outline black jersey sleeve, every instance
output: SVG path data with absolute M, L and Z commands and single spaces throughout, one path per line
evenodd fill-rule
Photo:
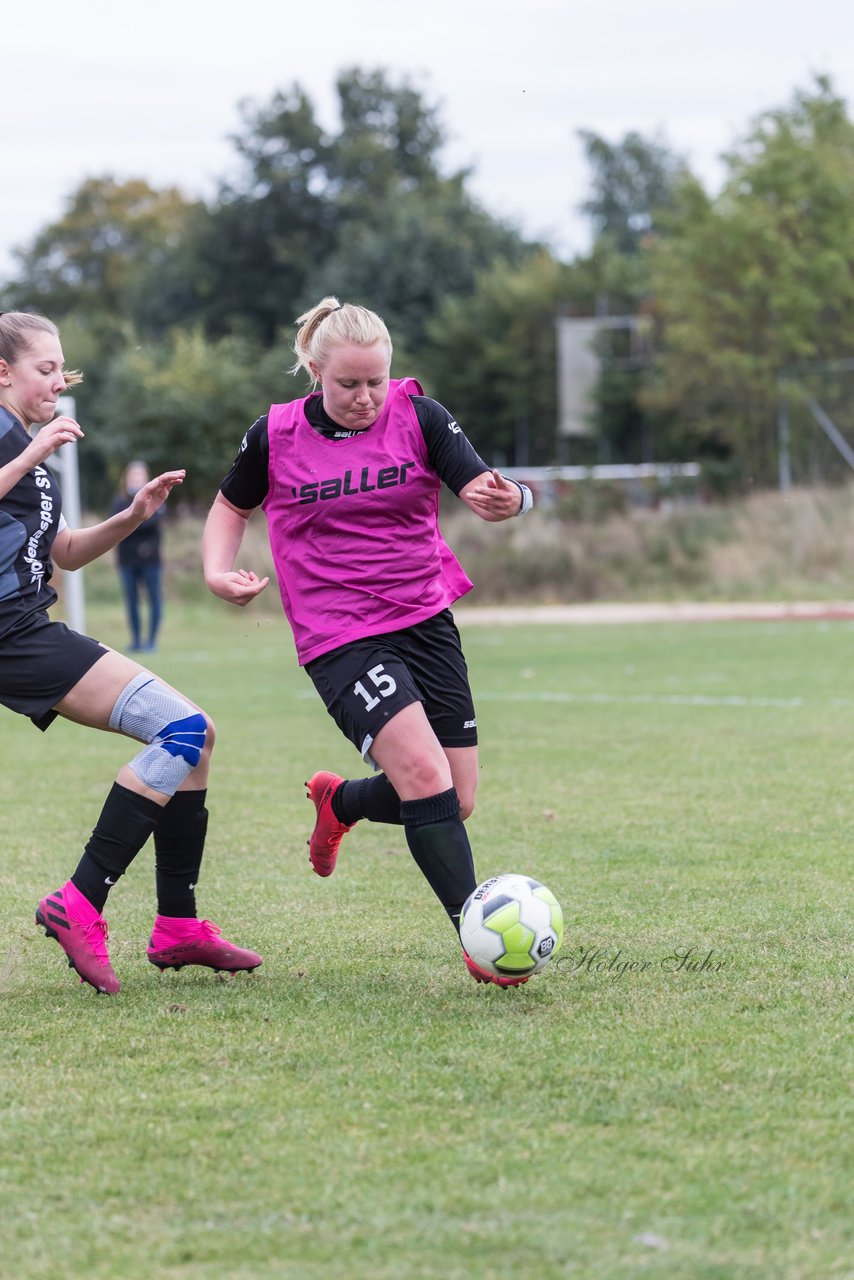
M 226 499 L 236 507 L 246 510 L 253 509 L 261 504 L 267 496 L 269 485 L 269 447 L 267 414 L 257 419 L 245 434 L 234 462 L 218 488 Z
M 424 396 L 413 396 L 412 400 L 426 443 L 431 464 L 443 483 L 457 495 L 467 483 L 490 468 L 478 454 L 452 416 L 439 402 Z

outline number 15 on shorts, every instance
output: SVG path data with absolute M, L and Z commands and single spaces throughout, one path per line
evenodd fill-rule
M 397 689 L 397 684 L 393 677 L 386 672 L 383 664 L 378 664 L 367 672 L 365 678 L 366 683 L 360 680 L 355 683 L 353 693 L 364 699 L 366 712 L 370 712 L 378 706 L 382 698 L 387 698 L 393 695 Z

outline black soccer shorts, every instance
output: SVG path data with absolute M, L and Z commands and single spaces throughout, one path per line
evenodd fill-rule
M 367 760 L 372 742 L 386 723 L 407 705 L 420 701 L 440 744 L 446 747 L 465 747 L 477 745 L 476 719 L 466 663 L 457 629 L 450 611 L 446 609 L 428 620 L 405 629 L 351 642 L 310 661 L 305 668 L 337 726 Z
M 51 621 L 44 610 L 32 615 L 21 625 L 0 638 L 0 703 L 13 711 L 29 717 L 39 729 L 46 730 L 56 717 L 51 708 L 69 692 L 83 676 L 108 650 L 96 640 L 71 630 L 64 623 Z

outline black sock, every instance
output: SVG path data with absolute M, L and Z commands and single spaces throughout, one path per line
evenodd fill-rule
M 343 782 L 333 794 L 331 806 L 336 818 L 348 826 L 363 818 L 373 822 L 401 825 L 400 798 L 385 774 L 381 773 L 364 778 Z
M 458 931 L 460 911 L 469 895 L 476 887 L 476 883 L 472 852 L 465 826 L 460 816 L 458 797 L 455 788 L 425 799 L 401 802 L 401 813 L 408 845 L 414 859 Z
M 160 915 L 181 918 L 195 918 L 197 914 L 194 890 L 198 881 L 207 830 L 208 812 L 205 806 L 206 790 L 177 792 L 166 805 L 155 831 L 157 909 Z
M 76 870 L 71 877 L 71 881 L 99 912 L 103 910 L 110 889 L 125 871 L 150 836 L 162 814 L 162 807 L 156 802 L 124 787 L 118 783 L 114 783 Z

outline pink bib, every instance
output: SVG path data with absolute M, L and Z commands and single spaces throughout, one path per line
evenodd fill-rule
M 392 380 L 381 416 L 364 432 L 335 441 L 321 436 L 305 419 L 305 399 L 271 407 L 269 413 L 269 493 L 263 504 L 284 609 L 292 628 L 300 665 L 351 641 L 408 627 L 435 615 L 471 589 L 472 584 L 438 530 L 438 496 L 442 484 L 430 464 L 424 439 L 410 396 L 422 392 L 415 379 Z

